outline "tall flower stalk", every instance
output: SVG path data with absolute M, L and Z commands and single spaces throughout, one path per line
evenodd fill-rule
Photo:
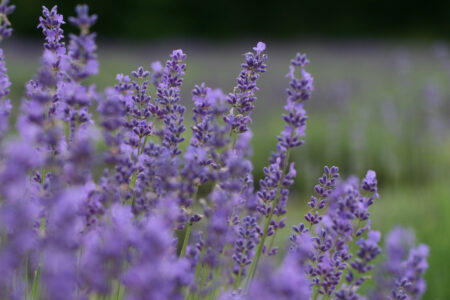
M 249 284 L 252 278 L 255 274 L 263 250 L 266 246 L 265 244 L 267 237 L 275 234 L 276 229 L 284 227 L 283 220 L 280 224 L 276 224 L 273 219 L 274 214 L 281 216 L 286 213 L 285 209 L 289 191 L 287 187 L 293 184 L 293 180 L 295 176 L 295 171 L 293 162 L 289 166 L 289 157 L 291 149 L 301 146 L 303 142 L 302 138 L 304 135 L 306 127 L 306 115 L 303 105 L 304 101 L 309 100 L 311 93 L 314 89 L 312 76 L 304 69 L 309 63 L 305 55 L 298 53 L 295 59 L 291 60 L 290 71 L 287 75 L 290 79 L 290 86 L 286 91 L 288 96 L 285 108 L 287 114 L 283 115 L 283 119 L 286 124 L 284 129 L 278 137 L 277 151 L 273 153 L 270 161 L 271 165 L 264 169 L 265 178 L 260 181 L 261 190 L 258 193 L 259 200 L 258 211 L 264 218 L 265 223 L 263 229 L 262 236 L 258 245 L 250 270 L 248 281 Z M 300 73 L 298 76 L 296 72 Z

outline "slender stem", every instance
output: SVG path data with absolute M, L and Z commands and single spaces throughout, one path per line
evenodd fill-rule
M 232 141 L 232 149 L 235 149 L 236 144 L 237 140 L 237 136 L 236 135 Z
M 200 278 L 200 275 L 202 271 L 203 267 L 202 260 L 200 259 L 204 256 L 206 249 L 205 245 L 203 245 L 203 246 L 200 253 L 198 262 L 197 262 L 195 274 L 195 283 L 197 283 Z M 189 290 L 188 300 L 196 298 L 195 297 L 195 291 L 193 294 L 191 290 Z M 205 232 L 205 234 L 202 240 L 206 241 L 207 236 Z
M 240 285 L 241 281 L 242 274 L 245 266 L 244 265 L 240 265 L 239 270 L 235 284 L 235 289 L 237 290 Z M 244 258 L 247 253 L 248 249 L 246 247 L 242 254 L 242 255 Z
M 29 287 L 28 278 L 28 256 L 26 256 L 25 259 L 25 264 L 24 277 L 25 285 L 24 294 L 25 300 L 29 299 L 28 298 L 28 285 Z
M 130 182 L 130 186 L 132 194 L 131 197 L 131 201 L 130 201 L 132 206 L 134 206 L 135 195 L 135 191 L 134 190 L 136 185 L 137 177 L 137 171 L 133 172 Z
M 209 267 L 205 266 L 202 271 L 202 274 L 199 287 L 200 287 L 200 291 L 199 292 L 201 292 L 201 290 L 205 284 L 205 280 L 206 281 L 209 274 Z M 200 293 L 198 294 L 201 295 Z
M 148 134 L 147 137 L 146 135 L 142 144 L 142 146 L 140 151 L 141 155 L 144 151 L 146 144 L 148 140 Z
M 274 210 L 277 204 L 277 202 L 281 188 L 281 185 L 279 185 L 277 191 L 274 202 L 269 214 L 264 227 L 263 235 L 259 244 L 254 258 L 253 263 L 251 266 L 247 282 L 250 283 L 250 282 L 254 276 L 262 251 L 268 232 L 271 221 L 273 216 Z
M 41 185 L 43 186 L 45 181 L 46 171 L 44 167 L 42 167 L 41 170 Z
M 187 246 L 189 241 L 190 234 L 192 226 L 192 223 L 190 222 L 188 222 L 186 226 L 186 230 L 182 247 L 180 254 L 180 257 L 185 257 L 186 253 Z
M 274 243 L 276 239 L 276 237 L 277 231 L 275 231 L 272 237 L 269 245 L 268 250 L 269 252 L 273 247 Z
M 186 253 L 186 249 L 188 244 L 191 231 L 192 227 L 193 224 L 191 223 L 190 218 L 192 216 L 193 212 L 191 211 L 188 222 L 186 226 L 186 229 L 183 243 L 182 248 L 180 254 L 181 257 L 184 257 Z M 197 197 L 198 193 L 198 186 L 196 186 L 194 193 L 193 192 L 192 197 L 193 201 L 195 201 Z
M 274 199 L 273 204 L 268 217 L 267 216 L 266 222 L 264 228 L 263 235 L 258 246 L 253 262 L 251 265 L 249 273 L 247 279 L 247 287 L 248 287 L 256 272 L 257 267 L 265 242 L 268 232 L 270 224 L 272 220 L 275 208 L 278 204 L 280 194 L 282 185 L 286 173 L 287 167 L 286 169 L 289 159 L 290 149 L 288 149 L 285 158 L 283 162 L 283 171 L 279 181 L 277 191 Z
M 235 282 L 235 289 L 237 290 L 240 285 L 241 278 L 243 270 L 243 268 L 244 267 L 240 266 L 236 281 Z
M 313 300 L 317 300 L 319 295 L 320 285 L 320 283 L 317 287 L 317 288 L 316 290 L 314 286 L 313 290 L 313 294 L 311 299 Z
M 120 299 L 121 285 L 119 281 L 118 280 L 116 291 L 116 295 L 115 300 L 119 300 Z
M 141 152 L 142 136 L 141 138 L 140 136 L 137 149 L 137 153 L 135 162 L 137 163 L 138 160 Z
M 222 252 L 220 257 L 219 266 L 216 270 L 214 274 L 214 279 L 219 278 L 219 277 L 221 274 L 223 262 L 223 260 L 226 250 L 226 244 L 223 248 Z M 216 295 L 218 288 L 215 288 L 212 294 L 212 298 L 214 299 Z
M 39 264 L 35 272 L 32 287 L 30 299 L 32 300 L 34 300 L 38 299 L 38 289 L 40 277 L 40 266 Z

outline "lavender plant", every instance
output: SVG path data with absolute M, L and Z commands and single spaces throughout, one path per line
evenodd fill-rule
M 84 4 L 76 8 L 77 16 L 69 18 L 70 23 L 79 29 L 79 34 L 70 34 L 67 48 L 64 39 L 64 20 L 55 7 L 50 10 L 44 7 L 39 22 L 45 38 L 41 66 L 34 79 L 28 82 L 17 123 L 18 136 L 8 135 L 11 102 L 7 100 L 10 84 L 2 51 L 0 58 L 0 206 L 0 298 L 5 299 L 353 299 L 365 299 L 360 288 L 372 275 L 375 259 L 381 254 L 380 233 L 371 229 L 369 208 L 379 198 L 375 172 L 370 170 L 360 183 L 354 176 L 342 181 L 337 167 L 325 167 L 310 199 L 304 222 L 294 227 L 290 239 L 279 249 L 274 242 L 276 234 L 285 227 L 289 187 L 295 182 L 296 170 L 289 154 L 303 144 L 307 120 L 305 105 L 314 90 L 313 77 L 305 70 L 309 62 L 304 54 L 297 54 L 289 65 L 287 97 L 283 119 L 286 125 L 278 137 L 278 143 L 258 187 L 254 185 L 251 161 L 251 115 L 257 99 L 257 81 L 266 70 L 266 45 L 260 42 L 246 55 L 235 89 L 227 94 L 202 84 L 194 86 L 192 136 L 183 152 L 185 109 L 179 96 L 188 57 L 182 50 L 174 50 L 164 65 L 154 61 L 149 72 L 141 66 L 129 75 L 117 74 L 117 84 L 100 93 L 85 80 L 98 72 L 95 35 L 90 31 L 97 19 Z M 419 299 L 425 290 L 423 275 L 427 267 L 428 248 L 423 244 L 414 249 L 410 232 L 395 228 L 386 242 L 386 259 L 375 272 L 377 288 L 370 296 L 374 299 Z M 0 35 L 4 40 L 12 31 L 7 17 L 15 8 L 5 0 L 0 5 Z M 99 139 L 107 148 L 101 152 L 96 145 Z M 95 176 L 93 170 L 104 168 L 102 176 Z

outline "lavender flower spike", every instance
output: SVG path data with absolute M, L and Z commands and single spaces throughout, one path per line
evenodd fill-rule
M 0 140 L 8 129 L 9 125 L 9 116 L 12 106 L 9 99 L 4 98 L 9 94 L 10 90 L 11 83 L 7 74 L 7 70 L 4 58 L 3 50 L 0 48 Z M 10 14 L 14 11 L 15 7 L 14 5 L 8 5 L 10 0 L 5 0 L 0 5 L 0 41 L 10 36 L 11 36 L 12 30 L 10 27 L 10 23 L 7 17 Z
M 2 48 L 0 51 L 0 140 L 7 131 L 9 126 L 9 116 L 12 106 L 9 99 L 4 98 L 9 94 L 10 90 L 11 83 L 7 74 L 7 70 L 5 64 L 4 57 Z
M 233 131 L 237 133 L 241 133 L 248 130 L 248 125 L 251 121 L 250 115 L 254 107 L 253 103 L 256 99 L 255 93 L 258 89 L 256 85 L 256 82 L 260 75 L 266 71 L 266 66 L 265 62 L 267 59 L 267 55 L 262 53 L 265 49 L 265 44 L 261 42 L 258 42 L 257 46 L 252 49 L 257 53 L 247 52 L 249 53 L 244 54 L 246 62 L 242 64 L 242 70 L 237 79 L 237 85 L 234 89 L 234 92 L 229 94 L 227 100 L 231 107 L 230 111 L 224 118 L 225 122 L 230 125 Z
M 233 259 L 236 263 L 234 271 L 238 276 L 237 285 L 239 285 L 241 276 L 245 276 L 247 267 L 251 264 L 253 257 L 254 253 L 254 249 L 258 242 L 256 230 L 256 220 L 254 217 L 246 216 L 243 221 L 239 229 L 239 237 L 235 242 Z
M 179 104 L 180 98 L 180 88 L 183 82 L 183 78 L 186 69 L 186 65 L 184 62 L 187 56 L 181 49 L 173 51 L 166 63 L 162 76 L 161 81 L 158 86 L 157 91 L 157 99 L 154 101 L 158 104 L 164 119 L 164 128 L 162 133 L 163 137 L 163 145 L 170 151 L 173 156 L 179 155 L 182 151 L 177 146 L 185 139 L 180 135 L 186 130 L 183 124 L 185 107 Z
M 44 45 L 46 49 L 51 50 L 57 53 L 62 54 L 60 53 L 63 49 L 64 43 L 60 40 L 64 38 L 63 31 L 60 26 L 65 23 L 62 15 L 57 13 L 57 7 L 56 5 L 50 10 L 44 6 L 43 7 L 42 15 L 39 19 L 39 24 L 36 28 L 41 28 L 45 36 L 46 42 Z
M 8 19 L 8 15 L 9 15 L 14 12 L 15 8 L 15 5 L 9 5 L 9 0 L 5 0 L 0 3 L 0 41 L 7 38 L 11 36 L 13 29 L 9 26 L 11 26 L 11 24 Z
M 90 29 L 95 23 L 97 19 L 97 15 L 88 15 L 88 5 L 79 5 L 76 7 L 77 17 L 70 17 L 69 22 L 80 29 L 80 35 L 70 34 L 70 42 L 68 48 L 68 55 L 71 60 L 69 72 L 72 77 L 76 80 L 82 80 L 90 76 L 98 73 L 98 62 L 96 52 L 97 47 L 95 42 L 96 34 L 94 33 L 90 33 Z
M 304 55 L 297 53 L 296 58 L 291 61 L 290 72 L 287 77 L 291 77 L 290 86 L 287 90 L 287 103 L 285 109 L 289 113 L 283 116 L 286 126 L 278 138 L 277 151 L 273 153 L 270 159 L 270 166 L 264 169 L 265 178 L 260 181 L 261 191 L 257 193 L 259 200 L 258 210 L 265 219 L 264 230 L 256 252 L 255 259 L 251 267 L 250 276 L 254 276 L 260 256 L 265 245 L 265 241 L 268 236 L 275 235 L 277 229 L 284 227 L 285 223 L 282 217 L 287 211 L 286 208 L 289 192 L 288 187 L 293 184 L 296 173 L 293 163 L 289 165 L 289 154 L 290 150 L 303 144 L 303 138 L 306 127 L 306 113 L 303 107 L 303 102 L 309 99 L 310 95 L 313 90 L 313 77 L 303 69 L 309 62 Z M 299 68 L 301 71 L 301 79 L 297 78 L 295 73 Z M 257 51 L 264 49 L 263 45 L 257 45 Z M 273 219 L 274 214 L 279 220 Z

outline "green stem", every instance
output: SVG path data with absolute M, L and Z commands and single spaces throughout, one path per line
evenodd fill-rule
M 265 242 L 268 232 L 270 224 L 272 220 L 275 208 L 277 206 L 281 190 L 282 185 L 286 172 L 289 159 L 290 150 L 288 148 L 285 158 L 283 162 L 283 170 L 282 175 L 278 184 L 277 191 L 274 199 L 273 204 L 268 217 L 265 224 L 264 228 L 263 235 L 258 246 L 256 253 L 250 268 L 250 271 L 247 278 L 247 287 L 249 287 L 250 283 L 254 276 L 256 272 L 257 267 Z
M 209 274 L 209 267 L 205 266 L 202 271 L 202 274 L 199 287 L 199 292 L 201 292 L 201 290 L 205 284 L 205 282 Z M 201 293 L 198 294 L 201 295 Z
M 192 227 L 193 224 L 190 221 L 191 215 L 192 217 L 193 212 L 191 210 L 188 222 L 186 226 L 186 229 L 183 243 L 182 248 L 180 253 L 180 257 L 184 257 L 186 253 L 186 249 L 188 244 L 191 231 Z M 193 194 L 192 195 L 192 199 L 195 201 L 197 197 L 198 193 L 198 186 L 196 186 L 196 188 Z
M 216 270 L 214 274 L 214 278 L 215 280 L 218 279 L 221 274 L 223 262 L 223 260 L 226 250 L 226 246 L 224 246 L 220 257 L 219 266 Z M 216 287 L 212 293 L 212 298 L 214 299 L 218 290 Z
M 197 262 L 195 274 L 195 283 L 197 283 L 200 278 L 200 275 L 202 271 L 203 267 L 202 261 L 201 259 L 204 255 L 207 247 L 203 246 L 200 253 L 198 262 Z M 188 300 L 194 299 L 196 294 L 191 292 L 193 291 L 189 291 L 188 298 Z M 204 241 L 206 241 L 206 233 L 203 238 Z
M 142 137 L 140 137 L 139 140 L 137 149 L 136 162 L 137 162 L 141 153 L 141 147 L 142 141 Z
M 29 287 L 28 280 L 28 256 L 26 256 L 25 259 L 25 264 L 24 277 L 25 285 L 24 294 L 25 300 L 29 299 L 28 298 L 28 285 Z
M 117 283 L 116 295 L 115 299 L 118 300 L 120 299 L 121 285 L 119 281 Z
M 186 253 L 187 246 L 189 241 L 190 233 L 191 233 L 192 223 L 190 222 L 188 222 L 186 226 L 186 230 L 182 247 L 180 254 L 180 257 L 185 257 Z
M 38 289 L 40 277 L 40 266 L 39 264 L 35 272 L 32 287 L 30 300 L 34 300 L 38 299 Z
M 136 185 L 137 176 L 137 172 L 134 172 L 131 179 L 130 184 L 131 188 L 133 188 L 134 189 Z
M 319 285 L 317 289 L 313 288 L 313 294 L 311 299 L 313 300 L 317 300 L 319 295 L 320 285 Z
M 44 167 L 42 167 L 41 170 L 41 185 L 43 186 L 45 181 L 46 171 Z
M 277 231 L 275 231 L 270 242 L 269 246 L 267 250 L 270 251 L 273 247 L 276 237 Z
M 237 290 L 240 285 L 241 278 L 242 274 L 243 268 L 241 265 L 240 267 L 237 278 L 235 282 L 235 289 Z
M 148 140 L 148 137 L 150 136 L 145 136 L 144 141 L 142 145 L 141 151 L 141 155 L 143 153 Z

